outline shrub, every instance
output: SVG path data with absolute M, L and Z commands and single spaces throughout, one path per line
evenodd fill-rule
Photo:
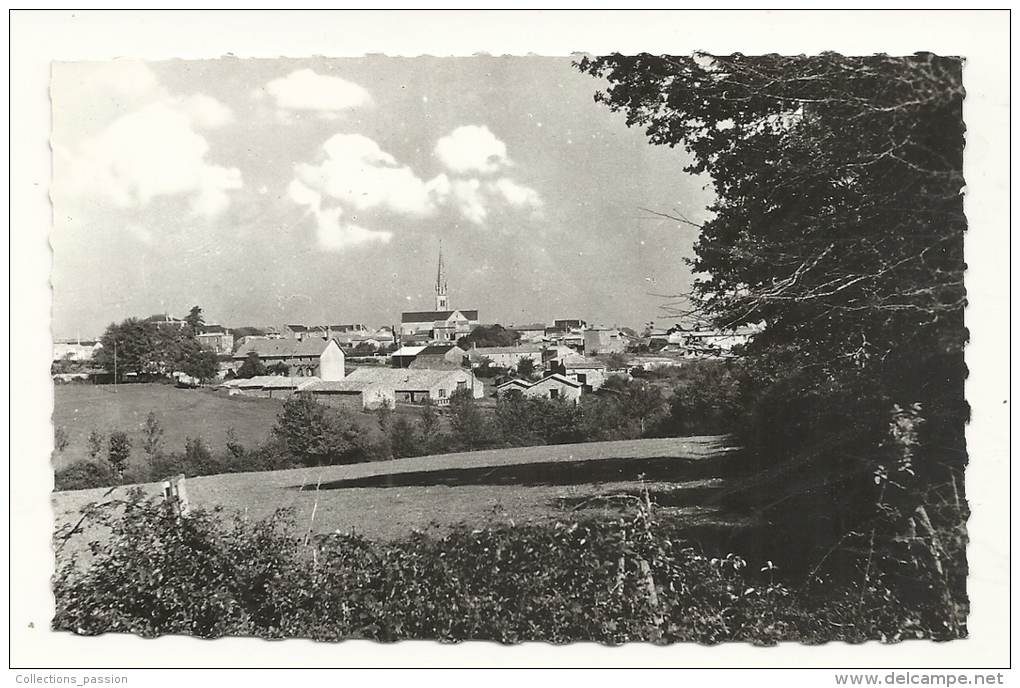
M 89 456 L 94 462 L 102 457 L 105 443 L 105 439 L 102 433 L 97 429 L 92 429 L 87 439 L 87 445 Z
M 231 456 L 235 459 L 241 459 L 245 453 L 245 448 L 237 436 L 236 431 L 233 427 L 227 429 L 226 447 Z
M 108 454 L 110 463 L 118 477 L 123 475 L 124 471 L 127 467 L 131 452 L 131 443 L 126 433 L 122 431 L 114 431 L 110 433 L 109 442 L 109 450 Z
M 150 411 L 143 427 L 143 450 L 149 457 L 153 457 L 160 451 L 164 430 L 157 418 L 154 411 Z
M 681 368 L 677 376 L 670 404 L 670 417 L 667 423 L 670 434 L 677 434 L 682 436 L 720 434 L 735 431 L 745 403 L 741 395 L 742 363 L 735 360 L 718 361 L 706 360 L 690 362 Z
M 188 437 L 185 444 L 184 461 L 185 468 L 183 472 L 187 475 L 210 475 L 224 472 L 224 462 L 214 455 L 201 437 Z
M 768 644 L 783 640 L 811 641 L 922 638 L 947 639 L 960 636 L 919 605 L 895 596 L 884 586 L 832 588 L 820 583 L 793 595 L 773 578 L 775 566 L 750 567 L 737 555 L 709 559 L 686 544 L 676 525 L 654 521 L 646 495 L 635 513 L 615 520 L 544 523 L 480 530 L 462 526 L 442 537 L 420 533 L 392 542 L 376 543 L 357 536 L 333 534 L 309 544 L 290 534 L 296 529 L 284 513 L 254 524 L 237 518 L 225 524 L 215 515 L 196 510 L 189 518 L 177 518 L 165 504 L 131 500 L 99 518 L 112 532 L 106 541 L 94 545 L 91 565 L 85 569 L 72 560 L 61 566 L 53 581 L 56 606 L 53 628 L 83 634 L 127 632 L 150 636 L 178 633 L 207 637 L 246 635 L 332 640 L 366 638 L 384 641 L 411 639 L 574 642 L 593 641 L 614 644 L 639 640 L 659 643 L 745 641 Z
M 439 413 L 435 405 L 428 397 L 422 405 L 419 418 L 419 431 L 421 439 L 421 447 L 422 453 L 429 454 L 439 451 L 442 441 L 442 431 Z
M 112 467 L 106 462 L 87 460 L 89 461 L 77 461 L 55 473 L 55 491 L 79 490 L 106 487 L 117 484 L 117 477 Z
M 391 422 L 388 429 L 388 434 L 392 456 L 398 458 L 420 455 L 423 451 L 424 441 L 418 430 L 418 426 L 405 416 L 397 416 Z
M 457 448 L 468 449 L 476 449 L 493 445 L 495 441 L 493 429 L 489 420 L 483 412 L 476 404 L 471 391 L 467 389 L 458 389 L 450 396 L 450 423 L 453 439 Z
M 224 462 L 225 470 L 232 472 L 249 472 L 283 470 L 293 468 L 298 466 L 287 449 L 286 445 L 277 439 L 272 438 L 265 443 L 238 455 L 231 454 Z
M 562 399 L 541 399 L 525 397 L 519 393 L 512 393 L 498 398 L 495 413 L 495 419 L 503 442 L 512 446 L 524 446 L 540 444 L 555 444 L 586 441 L 580 423 L 580 413 L 577 406 Z
M 66 450 L 69 444 L 69 437 L 66 429 L 60 426 L 56 426 L 54 429 L 54 447 L 56 452 L 61 453 Z
M 155 481 L 162 480 L 181 474 L 193 476 L 198 474 L 189 471 L 184 454 L 177 452 L 161 452 L 149 459 L 149 472 L 151 480 Z
M 350 412 L 343 409 L 333 409 L 306 395 L 297 395 L 287 400 L 272 434 L 283 441 L 293 456 L 305 465 L 310 466 L 363 461 L 375 457 L 382 436 L 374 435 L 358 424 Z

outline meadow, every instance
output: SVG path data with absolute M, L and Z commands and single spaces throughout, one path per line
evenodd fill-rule
M 143 384 L 99 385 L 70 384 L 54 386 L 54 428 L 64 428 L 68 437 L 68 447 L 54 456 L 54 467 L 58 470 L 77 460 L 88 459 L 87 439 L 94 429 L 107 436 L 112 431 L 124 431 L 132 442 L 133 461 L 142 461 L 143 428 L 149 413 L 153 412 L 164 430 L 163 445 L 168 449 L 181 451 L 188 437 L 201 437 L 207 445 L 220 451 L 226 443 L 228 430 L 232 429 L 242 443 L 252 446 L 266 442 L 282 406 L 282 400 L 233 396 L 210 389 L 186 389 L 167 384 Z
M 196 477 L 185 480 L 191 508 L 222 511 L 224 519 L 237 515 L 256 521 L 282 509 L 290 510 L 302 534 L 355 533 L 376 540 L 395 540 L 416 531 L 445 531 L 461 522 L 475 527 L 543 522 L 585 513 L 609 515 L 622 510 L 645 487 L 663 511 L 694 524 L 721 517 L 709 502 L 722 483 L 717 477 L 722 461 L 734 459 L 735 453 L 721 437 L 632 440 L 571 445 L 542 446 L 426 456 L 358 464 Z M 124 497 L 131 486 L 53 493 L 56 528 L 77 522 L 82 507 Z M 141 486 L 147 495 L 160 493 L 160 483 Z M 87 534 L 74 536 L 75 541 L 90 539 Z

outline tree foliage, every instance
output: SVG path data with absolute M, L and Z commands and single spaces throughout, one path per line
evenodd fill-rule
M 472 346 L 483 347 L 512 346 L 520 341 L 520 333 L 506 329 L 499 324 L 481 325 L 477 327 L 468 334 L 458 340 L 458 346 L 466 351 L 470 350 Z
M 764 326 L 747 348 L 750 371 L 744 391 L 752 412 L 745 436 L 766 463 L 796 461 L 796 469 L 775 472 L 762 505 L 805 504 L 833 525 L 830 537 L 888 528 L 891 535 L 920 532 L 933 491 L 957 481 L 966 459 L 963 431 L 968 412 L 964 397 L 964 231 L 962 158 L 964 144 L 962 60 L 931 55 L 850 57 L 826 53 L 815 56 L 607 56 L 580 60 L 578 68 L 609 83 L 595 99 L 626 115 L 627 126 L 642 126 L 652 144 L 684 147 L 694 158 L 687 171 L 711 176 L 716 198 L 696 246 L 692 269 L 700 275 L 688 309 L 721 327 Z M 909 446 L 900 428 L 903 409 L 916 409 Z M 934 536 L 918 537 L 931 553 L 939 549 Z M 694 224 L 678 212 L 664 212 L 679 222 Z
M 198 335 L 205 323 L 201 307 L 196 305 L 191 308 L 188 316 L 185 319 L 189 333 L 193 336 Z
M 331 408 L 305 395 L 297 395 L 287 400 L 272 434 L 283 441 L 292 455 L 306 465 L 315 466 L 357 462 L 364 459 L 371 445 L 372 441 L 347 411 Z
M 127 434 L 122 431 L 112 431 L 109 437 L 109 450 L 108 454 L 109 462 L 118 476 L 122 476 L 129 462 L 131 451 L 131 442 Z
M 197 340 L 192 337 L 183 336 L 176 344 L 177 352 L 177 359 L 175 368 L 186 375 L 201 382 L 205 382 L 215 377 L 219 370 L 216 352 L 201 346 Z
M 109 324 L 101 339 L 102 346 L 94 356 L 94 363 L 117 377 L 117 381 L 123 381 L 126 375 L 167 377 L 176 372 L 181 372 L 201 381 L 209 380 L 216 375 L 218 367 L 215 353 L 200 346 L 190 328 L 180 328 L 174 325 L 163 326 L 151 319 L 128 318 L 120 323 Z
M 251 351 L 246 357 L 242 364 L 238 369 L 236 373 L 236 377 L 242 379 L 249 379 L 254 377 L 267 375 L 268 371 L 257 352 Z
M 426 454 L 438 449 L 439 445 L 442 440 L 442 427 L 438 410 L 430 398 L 426 398 L 421 407 L 418 426 L 422 443 L 422 451 Z
M 154 411 L 150 411 L 143 426 L 143 450 L 149 458 L 156 456 L 161 451 L 163 436 L 165 432 Z
M 487 417 L 478 406 L 469 389 L 459 389 L 454 391 L 450 398 L 450 425 L 453 439 L 458 447 L 466 449 L 483 447 L 492 444 L 494 440 L 493 429 Z
M 536 374 L 537 368 L 534 359 L 528 357 L 524 357 L 519 360 L 515 370 L 517 376 L 526 380 L 532 380 Z

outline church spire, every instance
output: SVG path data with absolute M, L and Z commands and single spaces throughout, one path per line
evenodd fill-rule
M 436 311 L 445 311 L 449 310 L 447 292 L 447 283 L 443 261 L 441 240 L 440 242 L 438 269 L 436 284 Z

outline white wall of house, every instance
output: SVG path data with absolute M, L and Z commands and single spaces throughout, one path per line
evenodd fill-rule
M 329 381 L 338 381 L 343 379 L 346 373 L 345 368 L 345 356 L 343 350 L 336 342 L 331 340 L 321 355 L 319 361 L 319 371 L 318 375 L 322 380 Z
M 516 368 L 520 361 L 525 358 L 531 359 L 537 369 L 542 367 L 542 349 L 527 347 L 513 348 L 505 347 L 476 347 L 468 351 L 469 359 L 473 365 L 480 365 L 485 358 L 491 360 L 493 365 L 510 369 Z
M 580 397 L 582 392 L 581 387 L 567 383 L 552 376 L 550 376 L 535 383 L 527 389 L 523 390 L 523 394 L 528 397 L 551 399 L 563 398 L 575 404 Z
M 591 329 L 584 332 L 584 347 L 586 355 L 616 353 L 623 353 L 626 349 L 626 339 L 620 331 L 615 329 Z

